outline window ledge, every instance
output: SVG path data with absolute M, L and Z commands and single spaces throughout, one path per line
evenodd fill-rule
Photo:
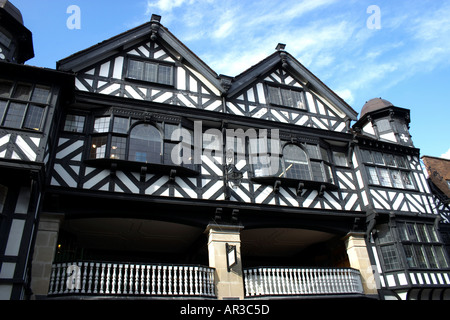
M 298 194 L 304 189 L 315 189 L 322 193 L 326 190 L 335 191 L 339 189 L 335 184 L 327 182 L 316 181 L 306 180 L 299 180 L 295 179 L 283 178 L 272 176 L 268 176 L 266 177 L 255 177 L 251 178 L 252 181 L 263 184 L 268 184 L 273 185 L 276 190 L 281 186 L 286 187 L 291 187 L 296 188 Z
M 377 184 L 370 184 L 369 182 L 368 186 L 371 187 L 381 188 L 395 190 L 400 191 L 404 191 L 419 192 L 419 190 L 415 188 L 414 189 L 404 188 L 400 188 L 389 186 L 385 186 Z
M 120 170 L 126 170 L 138 172 L 142 174 L 151 173 L 159 173 L 165 175 L 169 175 L 174 177 L 175 175 L 184 176 L 189 176 L 191 177 L 199 175 L 199 172 L 185 167 L 174 165 L 161 164 L 151 163 L 146 163 L 133 161 L 112 159 L 108 159 L 97 159 L 85 160 L 85 163 L 91 166 L 104 168 L 109 169 L 113 172 Z

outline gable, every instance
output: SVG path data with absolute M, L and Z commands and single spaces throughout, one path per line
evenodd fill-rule
M 217 75 L 164 28 L 158 25 L 158 36 L 153 37 L 154 25 L 146 24 L 81 52 L 58 62 L 58 69 L 76 73 L 76 90 L 127 98 L 220 112 L 222 111 L 222 105 L 221 94 L 223 90 Z
M 227 105 L 227 111 L 232 114 L 273 121 L 339 132 L 346 132 L 349 116 L 342 109 L 326 100 L 319 91 L 308 84 L 296 74 L 284 66 L 278 58 L 278 63 L 275 63 L 278 53 L 264 61 L 246 74 L 240 76 L 248 81 L 237 80 L 240 86 L 247 85 L 242 89 L 235 87 L 230 90 Z M 270 69 L 259 75 L 265 65 L 269 65 Z M 253 77 L 252 73 L 259 74 Z

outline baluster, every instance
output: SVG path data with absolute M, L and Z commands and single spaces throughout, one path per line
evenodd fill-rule
M 123 264 L 119 264 L 118 267 L 117 288 L 117 294 L 121 294 L 122 286 L 122 276 Z
M 139 281 L 140 271 L 140 265 L 135 265 L 135 272 L 134 289 L 134 294 L 138 295 L 139 293 L 139 287 L 140 279 Z
M 93 293 L 96 294 L 98 293 L 99 274 L 100 263 L 95 263 L 94 267 L 95 271 L 94 276 L 94 282 Z
M 345 292 L 344 287 L 343 289 L 343 284 L 341 280 L 340 273 L 341 272 L 340 269 L 335 269 L 334 272 L 334 277 L 338 293 L 341 293 Z
M 180 266 L 179 269 L 179 287 L 178 285 L 180 295 L 184 295 L 185 291 L 183 291 L 183 282 L 184 284 L 183 271 L 184 267 L 182 266 Z
M 92 283 L 94 275 L 94 263 L 90 262 L 92 263 L 87 263 L 89 267 L 88 281 L 87 286 L 87 294 L 93 293 L 92 292 Z
M 122 293 L 126 295 L 127 293 L 127 289 L 128 273 L 128 269 L 129 265 L 127 264 L 123 264 L 123 273 L 122 282 L 120 287 L 122 291 Z
M 189 267 L 189 295 L 193 295 L 194 291 L 193 286 L 193 267 Z
M 349 290 L 352 294 L 353 293 L 356 291 L 354 284 L 352 280 L 351 273 L 350 269 L 346 269 L 347 277 L 349 286 Z
M 279 268 L 278 267 L 277 272 L 279 279 L 279 283 L 281 291 L 279 293 L 284 295 L 286 292 L 284 274 L 284 269 Z
M 338 277 L 341 289 L 341 293 L 346 293 L 347 291 L 345 280 L 344 274 L 343 273 L 343 269 L 339 269 L 338 272 Z
M 313 281 L 312 281 L 314 293 L 319 293 L 318 284 L 317 269 L 312 269 L 312 277 Z
M 54 291 L 55 294 L 58 294 L 60 290 L 61 272 L 62 268 L 62 264 L 57 264 L 56 267 L 56 275 Z
M 244 270 L 244 281 L 245 295 L 246 297 L 249 296 L 249 281 L 248 276 L 249 278 L 248 272 L 249 272 L 248 270 Z
M 330 285 L 329 270 L 328 268 L 323 270 L 324 276 L 324 288 L 326 293 L 332 293 L 332 289 Z
M 199 294 L 198 287 L 198 267 L 194 267 L 193 269 L 194 273 L 194 294 L 197 295 Z
M 263 277 L 262 268 L 257 268 L 259 269 L 255 269 L 255 273 L 257 274 L 256 289 L 256 295 L 262 295 L 264 290 L 264 282 Z
M 134 294 L 137 295 L 139 294 L 140 290 L 139 291 L 140 281 L 140 271 L 141 265 L 135 265 L 134 280 Z
M 188 284 L 188 267 L 186 266 L 184 266 L 184 289 L 185 289 L 184 291 L 185 295 L 189 295 Z
M 140 294 L 143 295 L 144 295 L 145 291 L 144 292 L 145 280 L 145 271 L 146 267 L 145 265 L 141 265 L 141 279 L 140 288 L 141 286 Z
M 81 293 L 84 294 L 86 293 L 85 286 L 86 288 L 87 279 L 87 275 L 89 270 L 88 267 L 89 264 L 86 262 L 81 262 L 81 264 L 83 267 L 82 276 Z
M 298 268 L 294 268 L 292 272 L 293 274 L 294 288 L 294 292 L 296 295 L 300 294 L 300 281 L 298 276 L 299 272 L 299 270 Z
M 156 266 L 152 265 L 152 295 L 155 295 L 156 294 L 155 290 L 156 284 L 155 272 Z
M 111 289 L 111 294 L 115 294 L 116 292 L 116 287 L 117 283 L 116 282 L 116 274 L 117 264 L 113 264 L 112 267 L 112 272 Z
M 290 271 L 291 291 L 293 295 L 297 295 L 298 293 L 298 285 L 297 281 L 296 270 L 295 268 L 291 268 Z
M 215 276 L 214 271 L 213 269 L 208 269 L 208 276 L 209 274 L 208 281 L 208 285 L 210 296 L 216 296 L 214 282 L 215 282 L 214 279 Z
M 59 293 L 67 293 L 68 291 L 68 289 L 66 285 L 66 278 L 68 265 L 70 265 L 71 264 L 64 263 L 62 264 L 61 273 L 61 278 L 60 289 Z
M 111 264 L 107 264 L 106 279 L 106 283 L 105 294 L 109 294 L 110 292 L 109 288 L 111 279 L 110 280 L 110 276 Z
M 168 270 L 168 277 L 167 281 L 168 291 L 168 295 L 173 295 L 172 286 L 173 288 L 173 280 L 172 275 L 174 266 L 170 265 L 167 270 Z
M 274 281 L 273 280 L 274 288 L 274 294 L 279 294 L 281 293 L 280 289 L 280 285 L 279 272 L 278 274 L 279 270 L 278 269 L 272 268 L 272 272 Z
M 316 273 L 317 279 L 316 284 L 317 282 L 317 292 L 319 293 L 323 293 L 323 284 L 322 269 L 317 269 Z
M 201 267 L 201 295 L 204 296 L 206 295 L 206 268 L 202 267 Z
M 347 291 L 348 293 L 352 292 L 352 286 L 349 278 L 348 269 L 344 269 L 344 276 L 346 281 Z
M 131 264 L 129 268 L 129 282 L 128 287 L 129 285 L 128 292 L 129 294 L 133 294 L 134 280 L 134 264 Z
M 150 290 L 150 271 L 151 267 L 152 266 L 148 265 L 146 267 L 147 272 L 146 287 L 146 295 L 149 295 L 151 293 Z
M 313 293 L 312 288 L 311 290 L 310 273 L 310 269 L 305 269 L 305 284 L 306 294 L 310 294 Z
M 163 274 L 162 275 L 162 294 L 165 295 L 167 294 L 166 289 L 166 281 L 167 283 L 166 274 L 167 266 L 163 266 L 162 269 Z
M 104 289 L 105 273 L 105 263 L 103 263 L 101 264 L 101 268 L 100 285 L 100 289 L 99 293 L 102 294 L 104 293 Z
M 161 266 L 157 266 L 157 294 L 160 295 L 161 293 Z
M 48 295 L 52 295 L 53 294 L 53 290 L 56 276 L 56 265 L 54 264 L 52 264 L 52 269 L 50 278 L 50 282 L 48 291 Z
M 261 294 L 264 295 L 268 294 L 268 289 L 267 276 L 267 272 L 266 268 L 262 268 L 261 267 L 260 272 L 262 279 L 262 287 Z
M 179 293 L 177 289 L 178 285 L 178 270 L 178 266 L 174 266 L 173 276 L 173 293 L 174 295 L 178 295 Z

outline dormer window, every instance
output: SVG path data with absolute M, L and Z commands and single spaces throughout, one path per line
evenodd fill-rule
M 174 83 L 174 70 L 173 66 L 169 64 L 152 61 L 144 61 L 133 59 L 129 59 L 128 68 L 127 78 L 129 79 L 142 81 L 172 86 Z
M 303 91 L 293 87 L 280 87 L 271 85 L 267 85 L 270 103 L 274 105 L 288 107 L 297 109 L 306 110 L 306 105 Z

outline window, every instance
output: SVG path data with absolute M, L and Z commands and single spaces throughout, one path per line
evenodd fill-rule
M 343 166 L 347 167 L 348 166 L 348 162 L 346 154 L 342 152 L 339 152 L 333 151 L 333 157 L 335 165 L 339 166 Z
M 415 189 L 415 187 L 410 170 L 407 169 L 407 159 L 403 156 L 395 155 L 372 151 L 366 150 L 361 150 L 363 162 L 366 164 L 366 169 L 369 181 L 369 184 L 377 185 L 385 187 L 390 187 L 404 189 Z
M 162 163 L 162 145 L 163 147 L 161 132 L 155 127 L 151 125 L 147 124 L 139 124 L 133 128 L 130 134 L 130 144 L 129 149 L 128 160 L 140 162 L 151 163 Z
M 377 227 L 378 231 L 377 232 L 378 243 L 381 255 L 381 259 L 383 263 L 385 271 L 390 271 L 400 269 L 402 268 L 400 257 L 396 246 L 395 239 L 388 225 L 384 224 Z
M 191 152 L 193 148 L 192 139 L 193 135 L 191 131 L 182 127 L 181 124 L 168 123 L 164 121 L 156 123 L 151 123 L 143 122 L 135 118 L 114 115 L 98 116 L 94 118 L 91 130 L 91 145 L 89 153 L 89 159 L 106 159 L 123 160 L 136 162 L 171 165 L 176 165 L 172 160 L 172 151 L 179 143 L 183 144 L 180 153 L 186 152 L 190 147 Z M 181 129 L 183 140 L 175 141 L 171 140 L 173 134 L 177 129 Z M 78 127 L 72 123 L 75 119 L 71 117 L 66 119 L 68 129 Z M 181 166 L 190 169 L 194 169 L 194 165 L 185 161 Z M 193 157 L 186 157 L 191 161 Z M 84 116 L 82 119 L 84 125 Z
M 293 108 L 306 110 L 306 105 L 304 95 L 302 91 L 295 90 L 295 89 L 276 87 L 268 85 L 268 90 L 270 102 L 275 105 L 284 106 Z
M 76 115 L 72 115 L 70 114 L 66 116 L 66 119 L 64 127 L 64 131 L 70 132 L 81 133 L 84 131 L 85 118 L 84 116 Z
M 21 129 L 28 129 L 38 131 L 42 129 L 45 113 L 50 95 L 50 88 L 45 86 L 22 83 L 16 84 L 12 82 L 4 81 L 0 81 L 0 125 L 7 127 Z
M 279 177 L 301 180 L 312 180 L 311 177 L 309 165 L 309 160 L 307 155 L 305 151 L 298 146 L 293 144 L 289 144 L 283 148 L 283 159 L 282 163 L 283 165 L 282 170 L 283 170 Z
M 271 154 L 271 145 L 266 138 L 260 139 L 250 139 L 249 144 L 249 155 L 253 168 L 253 173 L 255 177 L 275 177 L 299 180 L 312 181 L 330 183 L 334 183 L 334 178 L 332 169 L 332 165 L 330 161 L 331 157 L 329 150 L 322 147 L 318 144 L 304 143 L 301 146 L 293 143 L 286 143 L 282 149 L 281 154 Z M 279 163 L 278 165 L 271 165 L 276 158 Z
M 439 241 L 436 230 L 432 224 L 402 222 L 397 224 L 400 238 L 401 242 L 402 241 L 408 267 L 413 268 L 424 268 L 431 269 L 448 268 L 448 263 L 445 254 L 443 245 Z
M 129 59 L 128 68 L 128 78 L 130 79 L 139 80 L 167 85 L 173 85 L 173 79 L 174 75 L 173 66 L 171 65 L 162 64 L 158 62 L 141 61 L 132 59 Z

